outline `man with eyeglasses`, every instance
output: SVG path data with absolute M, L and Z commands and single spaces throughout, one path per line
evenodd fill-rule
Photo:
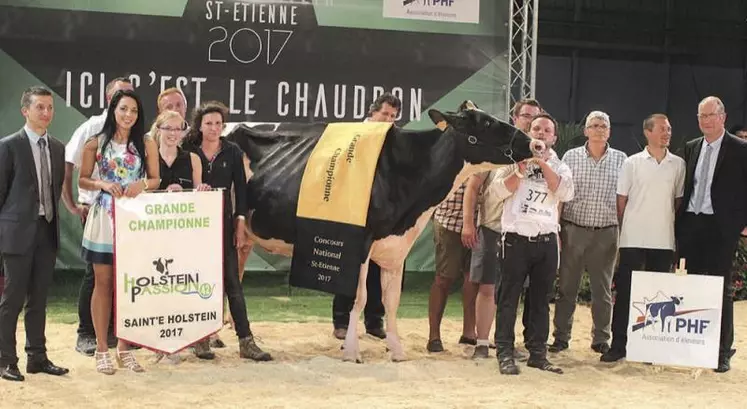
M 530 127 L 533 120 L 536 116 L 541 114 L 543 110 L 539 102 L 534 99 L 522 99 L 515 104 L 512 110 L 512 121 L 515 127 L 521 130 L 528 135 L 530 134 Z M 531 309 L 531 298 L 528 290 L 530 277 L 528 275 L 524 285 L 524 298 L 522 316 L 522 324 L 524 328 L 522 335 L 524 340 L 525 348 L 528 350 L 527 340 L 531 338 L 533 333 L 533 327 L 532 322 L 529 316 L 529 312 Z M 523 361 L 529 357 L 520 350 L 515 350 L 515 354 L 518 360 Z M 497 322 L 496 324 L 496 338 L 497 336 Z M 496 286 L 496 292 L 500 288 Z
M 98 195 L 98 191 L 89 191 L 82 189 L 78 189 L 77 202 L 73 197 L 73 169 L 80 169 L 85 142 L 91 137 L 101 133 L 107 114 L 107 109 L 100 114 L 93 116 L 78 127 L 74 132 L 65 148 L 65 172 L 62 193 L 62 201 L 70 212 L 80 217 L 82 224 L 85 225 L 89 207 Z M 92 265 L 87 263 L 79 294 L 78 307 L 79 326 L 77 330 L 78 336 L 75 349 L 80 353 L 87 356 L 93 356 L 96 349 L 96 342 L 91 313 L 91 300 L 94 284 L 94 275 Z M 128 78 L 119 77 L 113 79 L 106 85 L 105 94 L 107 106 L 116 92 L 120 90 L 132 90 L 133 86 Z M 113 334 L 113 326 L 111 326 L 109 337 L 109 347 L 116 347 L 117 341 Z M 99 171 L 94 170 L 91 177 L 97 180 Z M 111 325 L 113 325 L 114 320 L 110 320 Z
M 554 320 L 554 342 L 547 348 L 551 352 L 556 353 L 567 349 L 571 338 L 573 319 L 580 282 L 585 269 L 589 275 L 591 289 L 593 326 L 591 349 L 600 354 L 608 352 L 610 347 L 612 306 L 611 286 L 618 245 L 618 221 L 616 207 L 617 202 L 616 193 L 619 172 L 627 156 L 624 152 L 611 148 L 608 142 L 610 135 L 610 120 L 608 114 L 600 111 L 593 111 L 586 117 L 584 133 L 588 140 L 585 145 L 567 151 L 562 160 L 571 168 L 575 186 L 575 198 L 564 205 L 561 217 L 561 247 L 558 296 L 556 302 Z
M 676 234 L 679 257 L 686 259 L 686 269 L 692 273 L 724 277 L 721 329 L 719 354 L 716 372 L 724 373 L 730 370 L 730 359 L 736 351 L 732 348 L 734 336 L 733 321 L 732 274 L 732 262 L 740 235 L 746 231 L 747 221 L 747 142 L 725 131 L 726 111 L 723 103 L 718 97 L 708 96 L 699 103 L 697 117 L 702 136 L 687 143 L 684 149 L 686 172 L 683 204 L 679 209 L 676 222 Z

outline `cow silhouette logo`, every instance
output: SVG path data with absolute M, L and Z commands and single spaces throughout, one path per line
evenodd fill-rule
M 165 259 L 160 257 L 155 260 L 151 263 L 155 266 L 156 271 L 163 275 L 168 275 L 169 273 L 169 264 L 173 263 L 173 259 Z
M 644 297 L 642 302 L 633 302 L 632 305 L 639 313 L 632 327 L 633 332 L 646 329 L 655 329 L 662 333 L 675 332 L 676 328 L 672 326 L 672 321 L 679 316 L 707 310 L 708 309 L 698 309 L 686 310 L 681 308 L 686 304 L 683 296 L 667 295 L 659 291 L 651 299 Z

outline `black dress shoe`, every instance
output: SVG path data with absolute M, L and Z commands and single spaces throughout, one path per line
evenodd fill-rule
M 730 369 L 730 358 L 729 358 L 723 357 L 725 358 L 720 358 L 718 364 L 717 368 L 713 370 L 717 373 L 724 373 L 729 371 Z
M 606 343 L 598 343 L 600 344 L 595 344 L 591 345 L 591 349 L 596 352 L 601 354 L 605 354 L 606 353 L 610 350 L 610 346 Z
M 11 381 L 24 381 L 25 377 L 21 374 L 17 365 L 8 365 L 0 368 L 0 378 Z
M 609 350 L 601 355 L 600 360 L 602 362 L 615 362 L 626 357 L 626 352 L 615 349 L 609 349 Z
M 44 373 L 56 376 L 61 376 L 69 373 L 69 369 L 56 366 L 49 360 L 38 362 L 31 362 L 27 363 L 26 369 L 28 373 L 33 374 L 40 373 Z
M 736 354 L 736 349 L 731 349 L 727 355 L 719 355 L 718 364 L 717 368 L 713 370 L 718 373 L 724 373 L 730 371 L 730 359 Z
M 560 352 L 569 348 L 569 346 L 568 342 L 561 341 L 555 340 L 552 344 L 548 346 L 548 351 L 552 353 L 556 353 Z
M 386 333 L 383 328 L 377 327 L 379 328 L 367 328 L 366 333 L 380 339 L 385 339 L 386 337 Z

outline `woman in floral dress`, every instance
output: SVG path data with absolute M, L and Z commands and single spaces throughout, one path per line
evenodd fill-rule
M 113 202 L 117 197 L 135 197 L 146 190 L 158 188 L 159 182 L 159 158 L 156 143 L 149 137 L 145 137 L 145 130 L 142 105 L 138 96 L 131 90 L 120 90 L 113 96 L 102 131 L 86 142 L 79 179 L 79 186 L 86 190 L 101 190 L 90 210 L 84 230 L 82 246 L 82 257 L 88 262 L 93 264 L 95 283 L 91 306 L 97 345 L 95 356 L 97 372 L 112 374 L 116 371 L 107 345 L 107 333 L 111 314 L 113 290 Z M 135 372 L 144 372 L 129 348 L 129 344 L 119 339 L 116 356 L 120 366 Z M 90 179 L 96 164 L 100 180 Z

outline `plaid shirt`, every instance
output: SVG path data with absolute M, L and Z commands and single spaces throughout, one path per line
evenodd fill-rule
M 463 199 L 466 186 L 464 182 L 458 189 L 437 207 L 434 213 L 434 220 L 447 229 L 454 232 L 461 233 L 463 222 Z
M 618 224 L 616 204 L 616 192 L 618 176 L 623 163 L 627 157 L 625 153 L 607 146 L 607 150 L 599 162 L 595 161 L 584 145 L 566 152 L 562 160 L 571 168 L 575 187 L 575 198 L 563 206 L 562 219 L 577 225 L 587 227 L 606 227 Z

